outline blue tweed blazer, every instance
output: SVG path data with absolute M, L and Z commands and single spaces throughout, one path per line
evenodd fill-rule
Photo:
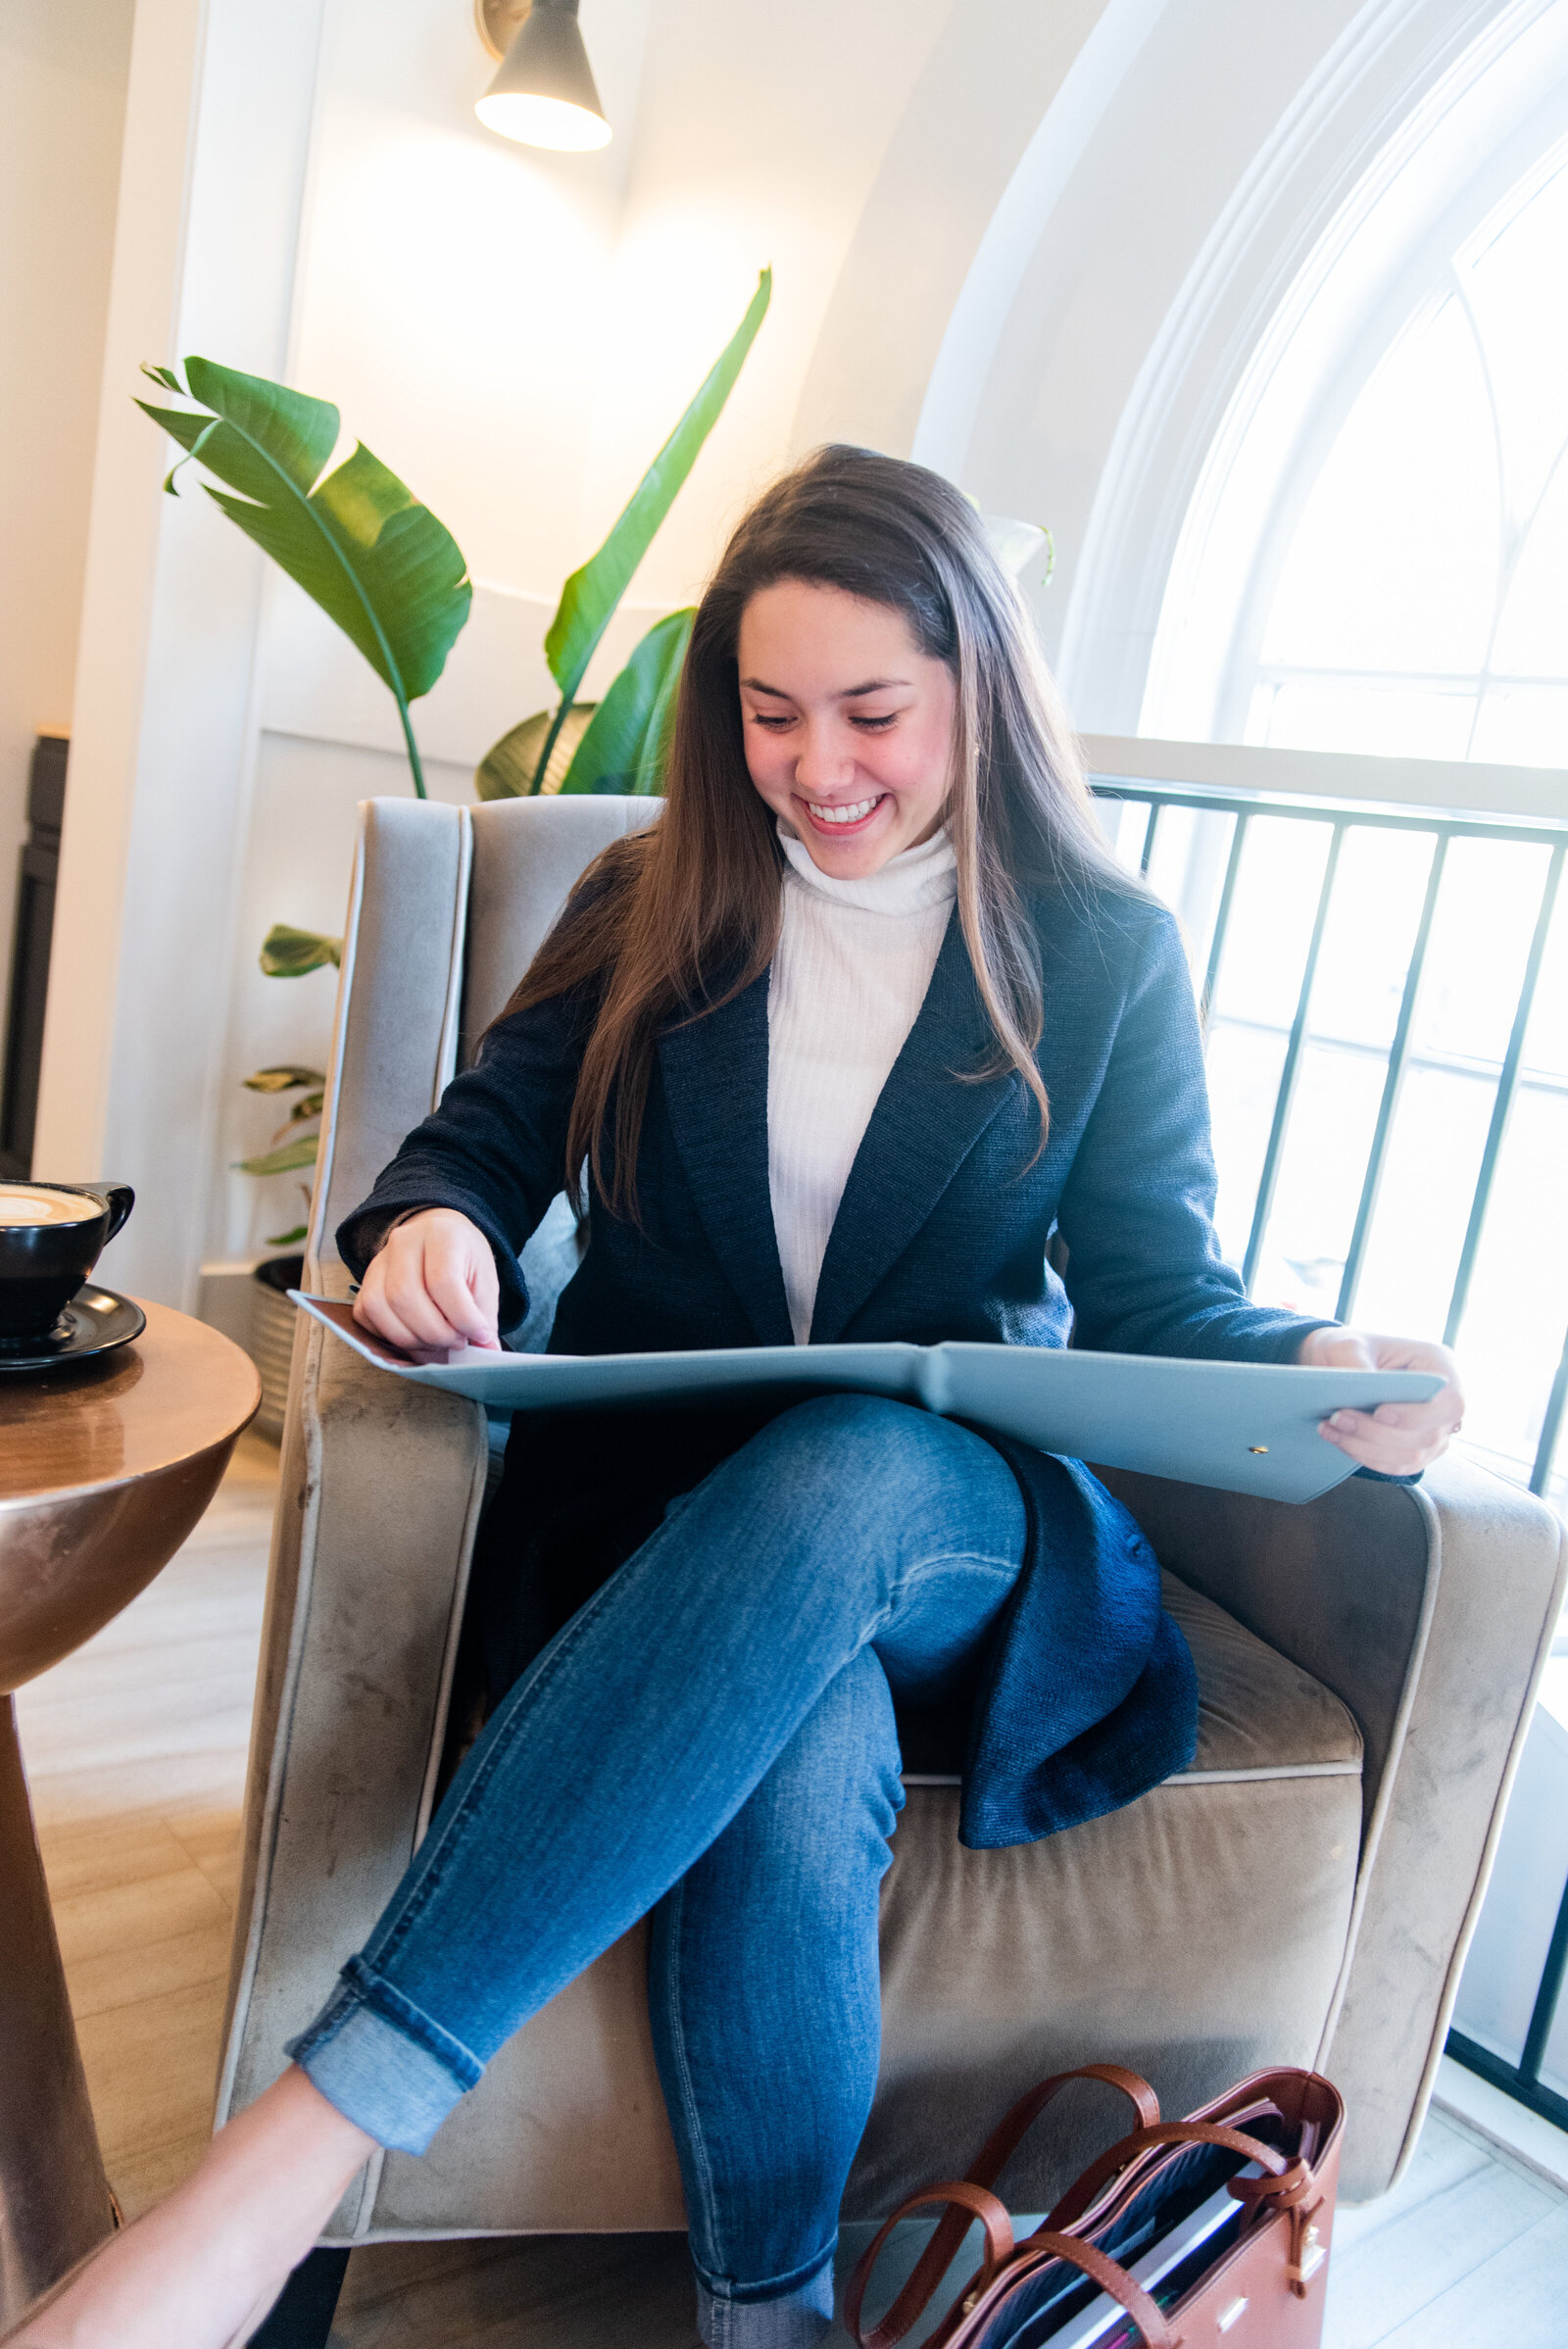
M 1039 1115 L 1015 1072 L 987 1073 L 993 1042 L 957 920 L 951 920 L 925 1001 L 874 1110 L 849 1178 L 821 1269 L 811 1342 L 975 1340 L 1191 1356 L 1286 1361 L 1314 1323 L 1251 1303 L 1217 1247 L 1206 1094 L 1192 986 L 1172 917 L 1133 889 L 1104 882 L 1043 893 L 1033 905 L 1044 973 L 1045 1029 L 1037 1059 L 1052 1102 L 1048 1144 L 1038 1156 Z M 975 1848 L 1023 1842 L 1114 1809 L 1188 1763 L 1195 1748 L 1198 1691 L 1187 1646 L 1160 1605 L 1156 1561 L 1133 1520 L 1083 1466 L 992 1438 L 1016 1473 L 1029 1516 L 1027 1558 L 961 1725 L 961 1840 Z M 591 1198 L 587 1248 L 557 1305 L 551 1349 L 576 1353 L 790 1344 L 792 1335 L 771 1212 L 767 1146 L 767 974 L 725 1005 L 662 1037 L 636 1168 L 642 1230 Z M 492 1700 L 584 1597 L 657 1526 L 665 1506 L 756 1430 L 759 1416 L 646 1412 L 518 1414 L 476 1567 L 474 1604 Z M 416 1206 L 453 1206 L 487 1233 L 501 1272 L 503 1330 L 521 1322 L 528 1302 L 517 1253 L 562 1186 L 566 1123 L 593 1004 L 565 997 L 503 1020 L 337 1233 L 343 1258 L 360 1273 L 389 1215 Z M 1047 1259 L 1054 1233 L 1066 1245 L 1065 1282 Z

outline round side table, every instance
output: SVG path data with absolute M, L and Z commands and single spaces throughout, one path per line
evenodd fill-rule
M 146 1303 L 147 1329 L 135 1343 L 79 1367 L 0 1379 L 0 1907 L 6 1923 L 0 1936 L 0 2330 L 113 2227 L 112 2207 L 69 2004 L 22 1761 L 12 1692 L 91 1638 L 153 1579 L 196 1526 L 259 1399 L 259 1380 L 250 1359 L 227 1339 L 181 1313 Z

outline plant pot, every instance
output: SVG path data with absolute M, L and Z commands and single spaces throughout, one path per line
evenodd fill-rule
M 256 1285 L 252 1321 L 251 1353 L 261 1379 L 262 1400 L 254 1425 L 258 1432 L 276 1438 L 281 1436 L 287 1399 L 294 1336 L 298 1310 L 285 1292 L 302 1284 L 303 1255 L 293 1254 L 267 1259 L 256 1266 L 253 1277 Z

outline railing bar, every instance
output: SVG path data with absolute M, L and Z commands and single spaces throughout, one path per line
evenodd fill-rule
M 1185 807 L 1201 811 L 1279 815 L 1287 819 L 1332 824 L 1339 821 L 1408 823 L 1429 831 L 1447 819 L 1439 813 L 1406 818 L 1396 812 L 1385 817 L 1369 812 L 1363 820 L 1357 807 L 1342 804 L 1241 796 L 1173 785 L 1095 777 L 1090 780 L 1091 795 L 1132 803 Z M 1534 829 L 1529 837 L 1540 837 Z
M 1448 834 L 1443 831 L 1434 845 L 1426 889 L 1387 1065 L 1385 1081 L 1350 1241 L 1335 1309 L 1336 1320 L 1347 1321 L 1353 1308 L 1397 1103 L 1406 1071 L 1418 995 L 1446 856 Z
M 1412 1049 L 1407 1058 L 1407 1069 L 1437 1072 L 1495 1088 L 1501 1063 L 1474 1060 L 1455 1052 Z M 1386 1060 L 1387 1047 L 1320 1030 L 1313 1037 L 1315 1048 L 1362 1060 Z M 1228 1010 L 1212 1014 L 1218 1024 L 1257 1036 L 1288 1037 L 1291 1023 L 1250 1018 Z M 1516 1092 L 1552 1098 L 1568 1094 L 1568 1075 L 1521 1071 Z
M 1523 2105 L 1553 2123 L 1559 2129 L 1568 2128 L 1568 2100 L 1539 2081 L 1526 2080 L 1517 2066 L 1504 2061 L 1455 2028 L 1449 2028 L 1445 2051 L 1460 2064 Z
M 1200 1003 L 1200 1025 L 1206 1033 L 1219 972 L 1247 833 L 1250 818 L 1247 810 L 1237 810 L 1234 816 L 1232 837 L 1221 890 Z
M 1568 827 L 1547 819 L 1493 820 L 1438 810 L 1404 812 L 1382 806 L 1334 800 L 1316 801 L 1270 795 L 1250 796 L 1127 778 L 1094 777 L 1090 785 L 1093 796 L 1218 812 L 1268 814 L 1291 820 L 1363 825 L 1369 828 L 1428 832 L 1446 830 L 1452 837 L 1491 839 L 1538 845 L 1568 839 Z
M 1145 815 L 1145 838 L 1147 838 L 1148 822 L 1152 813 L 1153 802 L 1152 795 L 1133 791 L 1101 792 L 1092 788 L 1092 797 L 1114 800 L 1123 810 L 1130 807 L 1142 808 Z M 1125 855 L 1122 837 L 1122 829 L 1119 823 L 1114 847 L 1111 852 L 1120 862 Z
M 1568 1971 L 1568 1884 L 1565 1884 L 1519 2063 L 1520 2073 L 1529 2080 L 1538 2082 L 1565 1975 Z
M 1563 1349 L 1549 1395 L 1529 1487 L 1533 1493 L 1544 1496 L 1550 1478 L 1558 1437 L 1568 1399 L 1568 1333 L 1565 1333 Z
M 1462 1321 L 1500 1150 L 1519 1083 L 1528 1029 L 1565 860 L 1565 846 L 1559 843 L 1550 859 L 1510 1036 L 1496 1088 L 1489 1129 L 1445 1328 L 1444 1344 L 1453 1346 Z
M 1250 1296 L 1256 1273 L 1283 1152 L 1284 1140 L 1298 1074 L 1311 996 L 1346 826 L 1337 821 L 1331 837 L 1311 937 L 1303 970 L 1296 1015 L 1285 1055 L 1244 1265 L 1244 1286 Z
M 1149 813 L 1140 857 L 1140 876 L 1147 880 L 1164 802 L 1152 798 L 1149 803 Z

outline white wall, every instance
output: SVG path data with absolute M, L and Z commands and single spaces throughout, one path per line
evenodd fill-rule
M 609 298 L 619 319 L 619 352 L 603 369 L 584 493 L 584 520 L 593 536 L 607 526 L 631 481 L 728 331 L 762 263 L 775 269 L 770 315 L 722 420 L 650 557 L 640 587 L 653 601 L 669 606 L 695 596 L 743 505 L 803 446 L 795 429 L 799 396 L 857 226 L 956 0 L 801 0 L 786 13 L 736 8 L 731 0 L 661 0 L 652 13 L 634 158 Z
M 226 1039 L 227 972 L 251 766 L 251 700 L 263 561 L 203 497 L 163 498 L 168 445 L 132 405 L 140 362 L 206 348 L 258 371 L 277 372 L 286 350 L 322 0 L 272 0 L 264 14 L 244 0 L 137 0 L 132 45 L 74 714 L 72 760 L 34 1164 L 38 1174 L 64 1178 L 116 1168 L 138 1188 L 136 1215 L 105 1265 L 110 1278 L 178 1302 L 193 1299 Z
M 24 835 L 28 758 L 37 731 L 70 729 L 133 0 L 6 0 L 0 11 L 0 310 L 7 360 L 0 373 L 0 1000 L 9 976 L 18 848 Z

